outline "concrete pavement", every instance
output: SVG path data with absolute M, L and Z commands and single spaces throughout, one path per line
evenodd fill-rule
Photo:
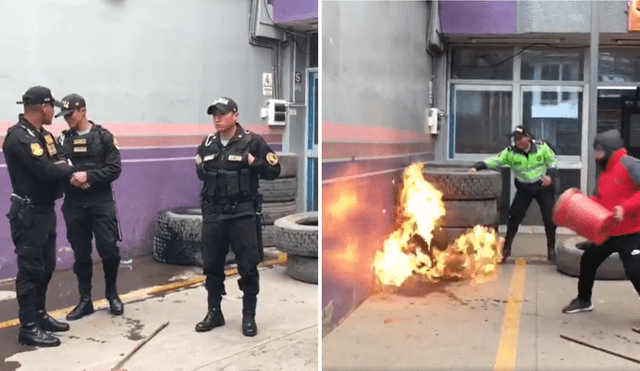
M 318 370 L 318 286 L 294 280 L 285 274 L 286 267 L 280 264 L 260 268 L 261 285 L 257 311 L 258 336 L 251 338 L 243 336 L 241 332 L 242 294 L 236 283 L 237 276 L 228 277 L 226 281 L 227 294 L 222 305 L 227 325 L 205 333 L 196 333 L 194 327 L 206 314 L 206 291 L 202 285 L 201 267 L 182 267 L 184 271 L 170 280 L 173 284 L 142 288 L 121 295 L 125 304 L 124 316 L 111 316 L 104 301 L 96 301 L 102 308 L 91 315 L 70 323 L 72 330 L 59 334 L 63 345 L 53 348 L 36 348 L 18 345 L 16 339 L 18 327 L 8 326 L 0 331 L 1 346 L 15 351 L 4 350 L 5 358 L 0 370 L 110 370 L 129 355 L 129 359 L 119 368 L 128 371 L 151 370 Z M 49 310 L 59 319 L 71 308 L 53 309 Z M 166 326 L 149 339 L 151 335 L 167 322 Z M 145 344 L 132 354 L 136 347 L 147 340 Z
M 596 281 L 594 289 L 594 312 L 564 314 L 560 311 L 577 293 L 577 278 L 560 274 L 546 259 L 544 236 L 520 234 L 516 238 L 513 250 L 514 258 L 501 267 L 501 271 L 494 281 L 475 286 L 463 282 L 443 283 L 430 283 L 415 279 L 401 290 L 380 292 L 369 298 L 333 331 L 323 338 L 322 357 L 323 370 L 499 370 L 638 370 L 640 364 L 563 339 L 562 335 L 623 355 L 640 359 L 640 334 L 633 332 L 631 327 L 640 327 L 640 301 L 630 281 Z M 515 259 L 522 259 L 522 265 L 513 264 Z

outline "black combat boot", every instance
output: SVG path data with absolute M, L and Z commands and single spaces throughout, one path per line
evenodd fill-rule
M 66 319 L 70 321 L 79 319 L 85 316 L 92 314 L 94 310 L 93 304 L 90 296 L 81 296 L 79 304 L 69 313 L 67 314 Z
M 46 311 L 43 309 L 38 311 L 37 316 L 39 321 L 39 325 L 41 329 L 46 331 L 53 332 L 58 332 L 67 331 L 71 328 L 68 323 L 58 321 L 49 315 Z
M 71 312 L 67 314 L 66 319 L 70 321 L 79 319 L 85 316 L 92 314 L 94 310 L 93 304 L 91 299 L 92 283 L 92 273 L 93 269 L 92 260 L 90 259 L 86 261 L 81 262 L 77 261 L 74 263 L 73 270 L 77 277 L 78 281 L 78 287 L 80 299 L 79 303 Z
M 208 310 L 206 315 L 204 319 L 196 325 L 195 330 L 198 332 L 204 332 L 209 331 L 213 328 L 223 326 L 225 322 L 223 314 L 221 310 L 221 295 L 208 294 Z
M 224 317 L 221 311 L 221 308 L 210 308 L 207 313 L 204 319 L 196 325 L 195 330 L 198 332 L 204 332 L 212 330 L 213 328 L 223 326 L 225 323 Z
M 45 305 L 46 298 L 39 295 L 46 295 L 46 290 L 40 292 L 38 297 L 34 301 L 36 309 L 36 319 L 40 328 L 45 331 L 52 332 L 56 332 L 67 331 L 70 329 L 69 324 L 58 321 L 52 317 L 46 312 Z
M 122 315 L 124 311 L 124 307 L 122 302 L 118 295 L 116 282 L 120 261 L 120 257 L 103 261 L 103 265 L 105 282 L 105 295 L 110 307 L 111 314 L 116 315 Z
M 243 295 L 243 308 L 242 329 L 242 333 L 246 336 L 256 336 L 258 331 L 257 326 L 255 320 L 256 307 L 257 301 L 257 296 L 253 295 Z
M 18 337 L 18 342 L 23 345 L 50 347 L 59 346 L 61 343 L 58 338 L 45 331 L 40 328 L 36 319 L 36 313 L 33 311 L 19 311 L 20 327 Z

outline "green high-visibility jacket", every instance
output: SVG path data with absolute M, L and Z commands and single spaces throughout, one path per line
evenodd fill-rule
M 488 168 L 495 169 L 501 166 L 509 166 L 513 172 L 516 179 L 524 183 L 531 183 L 536 182 L 541 179 L 543 175 L 548 175 L 554 178 L 557 171 L 557 163 L 554 152 L 546 143 L 536 140 L 532 140 L 529 152 L 525 153 L 512 146 L 507 147 L 496 156 L 488 158 L 483 162 L 475 163 L 474 167 L 479 170 Z

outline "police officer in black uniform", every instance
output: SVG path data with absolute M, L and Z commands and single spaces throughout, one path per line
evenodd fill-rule
M 199 332 L 208 331 L 225 323 L 221 308 L 222 295 L 226 294 L 224 287 L 224 263 L 230 246 L 235 255 L 240 276 L 238 283 L 243 292 L 242 331 L 245 336 L 254 336 L 258 333 L 255 318 L 257 298 L 259 291 L 259 277 L 257 267 L 261 259 L 258 216 L 256 212 L 260 210 L 260 198 L 258 193 L 259 177 L 269 180 L 277 178 L 280 172 L 280 165 L 277 157 L 262 137 L 242 128 L 238 122 L 238 106 L 232 99 L 224 97 L 218 99 L 208 107 L 207 114 L 212 115 L 217 132 L 208 136 L 198 148 L 195 160 L 198 178 L 205 182 L 201 193 L 203 222 L 202 230 L 204 273 L 206 277 L 205 285 L 208 292 L 208 310 L 205 319 L 198 323 L 195 329 Z
M 118 296 L 116 284 L 120 258 L 118 243 L 120 237 L 111 183 L 117 179 L 121 172 L 121 157 L 116 139 L 108 130 L 87 119 L 86 103 L 84 98 L 76 94 L 71 94 L 61 99 L 62 109 L 56 116 L 63 116 L 70 129 L 62 132 L 58 139 L 60 151 L 73 164 L 75 172 L 70 183 L 64 187 L 65 196 L 62 209 L 67 229 L 67 238 L 74 252 L 75 261 L 73 269 L 77 277 L 80 300 L 78 305 L 66 316 L 67 320 L 76 320 L 94 312 L 91 296 L 93 263 L 91 258 L 92 246 L 92 238 L 95 236 L 97 250 L 102 260 L 105 282 L 105 295 L 109 303 L 111 313 L 115 315 L 123 314 L 123 304 Z
M 27 90 L 18 104 L 24 104 L 24 114 L 19 115 L 19 121 L 8 130 L 3 145 L 3 149 L 12 186 L 11 205 L 8 215 L 12 238 L 17 256 L 18 271 L 16 279 L 16 292 L 19 309 L 20 326 L 18 340 L 20 344 L 40 346 L 60 346 L 60 340 L 49 332 L 69 330 L 69 325 L 55 320 L 46 313 L 45 305 L 47 288 L 56 266 L 56 215 L 54 209 L 55 199 L 62 197 L 61 182 L 67 183 L 71 177 L 73 170 L 68 163 L 60 158 L 52 134 L 44 129 L 42 125 L 51 125 L 54 112 L 54 105 L 58 105 L 47 87 L 37 86 Z

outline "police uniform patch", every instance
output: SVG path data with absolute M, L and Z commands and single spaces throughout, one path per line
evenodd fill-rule
M 86 153 L 87 151 L 87 147 L 74 147 L 73 152 L 76 153 L 76 152 L 79 153 Z
M 57 154 L 57 150 L 54 144 L 53 143 L 45 145 L 47 146 L 47 148 L 49 156 L 55 156 Z
M 113 139 L 113 144 L 115 148 L 119 150 L 119 145 L 117 140 L 114 136 Z
M 213 154 L 211 155 L 205 156 L 203 160 L 203 162 L 207 162 L 215 159 L 217 155 L 218 154 Z
M 31 143 L 30 148 L 31 146 L 31 151 L 33 155 L 38 157 L 42 155 L 44 152 L 42 147 L 41 147 L 39 143 Z
M 232 162 L 238 162 L 242 161 L 242 156 L 234 155 L 229 155 L 228 158 L 229 161 Z
M 270 152 L 266 155 L 266 159 L 269 165 L 274 166 L 278 164 L 278 158 L 275 153 L 271 152 Z
M 54 141 L 51 135 L 47 135 L 44 137 L 47 144 L 49 145 L 53 145 L 54 143 Z
M 86 138 L 81 138 L 83 139 L 74 139 L 73 142 L 74 145 L 86 145 Z
M 196 154 L 195 161 L 196 165 L 198 165 L 202 164 L 203 160 L 202 162 L 202 157 L 198 154 L 197 156 Z

